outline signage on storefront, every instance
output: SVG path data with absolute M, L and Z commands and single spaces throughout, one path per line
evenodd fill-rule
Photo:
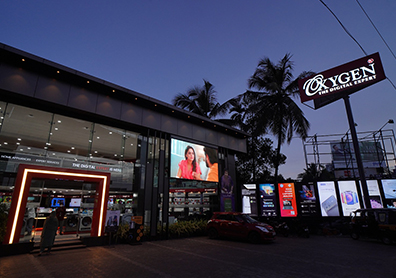
M 386 78 L 380 58 L 379 53 L 375 53 L 342 65 L 319 73 L 304 79 L 299 79 L 299 87 L 301 102 L 304 102 L 326 97 L 328 99 L 325 104 L 315 103 L 315 108 L 318 108 L 364 88 L 374 84 Z

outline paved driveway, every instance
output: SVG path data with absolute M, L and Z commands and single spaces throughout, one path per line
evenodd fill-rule
M 282 278 L 311 277 L 363 277 L 377 278 L 396 277 L 396 245 L 385 245 L 380 242 L 369 240 L 363 240 L 355 241 L 346 236 L 312 236 L 308 239 L 296 237 L 278 237 L 274 243 L 254 245 L 246 242 L 223 240 L 213 240 L 203 237 L 174 240 L 145 242 L 141 245 L 117 245 L 53 252 L 52 254 L 39 257 L 29 254 L 0 258 L 0 277 L 54 277 L 58 278 L 67 277 L 178 277 L 188 278 L 201 277 L 278 277 Z

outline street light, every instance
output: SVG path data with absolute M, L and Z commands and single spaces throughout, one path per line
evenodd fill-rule
M 381 132 L 384 127 L 388 124 L 394 124 L 394 120 L 393 119 L 389 119 L 379 130 L 379 131 L 375 133 Z

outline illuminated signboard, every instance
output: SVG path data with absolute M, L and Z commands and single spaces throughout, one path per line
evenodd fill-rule
M 260 200 L 261 211 L 261 215 L 264 216 L 268 217 L 277 216 L 276 209 L 276 199 L 275 188 L 274 184 L 259 184 Z
M 280 202 L 280 207 L 281 217 L 296 217 L 297 215 L 296 199 L 294 187 L 294 183 L 279 183 L 278 186 Z
M 371 207 L 372 208 L 383 208 L 383 204 L 379 188 L 377 180 L 368 180 L 366 181 L 368 190 Z M 359 179 L 360 188 L 363 195 L 362 184 L 361 186 L 361 181 Z M 364 202 L 364 197 L 363 200 Z
M 318 188 L 318 192 L 321 208 L 321 213 L 323 217 L 334 216 L 340 216 L 338 207 L 338 203 L 335 188 L 335 184 L 332 180 L 327 182 L 317 182 Z
M 319 73 L 313 76 L 299 80 L 299 87 L 301 102 L 322 99 L 319 101 L 315 102 L 315 108 L 318 108 L 357 91 L 374 84 L 386 78 L 380 58 L 379 53 L 375 53 L 342 65 Z
M 352 212 L 360 208 L 361 208 L 355 181 L 350 180 L 348 181 L 339 181 L 338 184 L 341 203 L 342 211 L 344 216 L 350 216 L 351 212 Z
M 244 184 L 242 190 L 242 212 L 253 216 L 257 216 L 257 210 L 256 191 L 256 184 Z
M 384 192 L 385 198 L 385 206 L 388 208 L 396 208 L 396 180 L 394 179 L 383 179 L 385 180 L 381 180 L 382 186 Z
M 298 196 L 299 196 L 301 213 L 302 216 L 313 216 L 317 214 L 318 213 L 317 208 L 316 201 L 316 197 L 314 187 L 315 186 L 311 183 L 299 183 L 295 185 Z

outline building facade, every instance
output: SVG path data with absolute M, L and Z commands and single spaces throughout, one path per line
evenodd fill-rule
M 117 211 L 117 225 L 124 219 L 133 219 L 146 227 L 152 237 L 165 236 L 169 224 L 187 218 L 193 214 L 204 215 L 221 208 L 220 190 L 221 176 L 226 168 L 235 181 L 235 153 L 246 152 L 246 134 L 233 128 L 186 111 L 133 91 L 0 43 L 0 192 L 1 202 L 13 207 L 13 225 L 9 217 L 7 243 L 15 243 L 29 235 L 29 220 L 24 212 L 33 207 L 36 214 L 33 227 L 39 228 L 47 215 L 60 206 L 66 206 L 65 232 L 101 236 L 110 222 L 107 211 Z M 196 161 L 201 171 L 197 180 L 178 176 L 178 166 L 180 161 L 185 159 L 184 151 L 189 145 L 194 147 Z M 213 163 L 209 165 L 205 163 L 209 150 L 215 153 L 217 179 L 209 179 L 209 171 L 214 169 Z M 234 189 L 235 201 L 238 210 L 238 194 Z M 19 196 L 14 192 L 21 189 Z M 13 232 L 13 240 L 9 239 Z

